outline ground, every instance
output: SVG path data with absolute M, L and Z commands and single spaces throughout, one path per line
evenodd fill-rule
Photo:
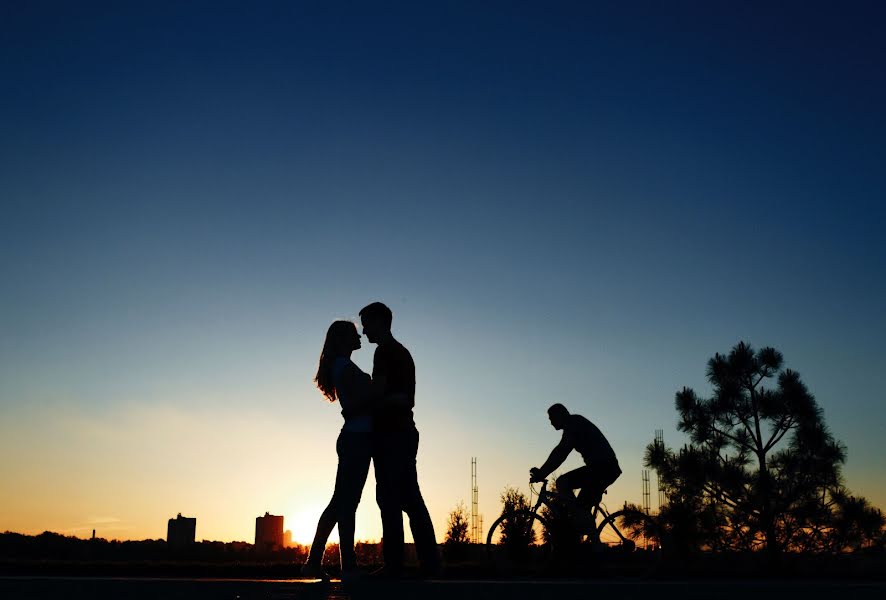
M 383 598 L 387 600 L 409 599 L 510 600 L 564 598 L 588 598 L 612 600 L 628 600 L 664 597 L 685 600 L 749 600 L 785 600 L 798 597 L 808 600 L 847 598 L 854 600 L 880 599 L 886 597 L 886 581 L 714 580 L 648 582 L 508 580 L 461 581 L 457 580 L 376 582 L 347 587 L 336 581 L 325 583 L 300 580 L 250 580 L 125 578 L 0 577 L 0 598 L 28 600 L 46 600 L 58 598 L 100 600 L 104 599 L 241 600 L 293 599 L 298 600 Z

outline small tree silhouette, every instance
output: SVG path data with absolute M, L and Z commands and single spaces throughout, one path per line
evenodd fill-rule
M 541 514 L 545 521 L 543 535 L 545 543 L 554 543 L 555 547 L 559 548 L 579 542 L 579 534 L 576 527 L 575 517 L 564 503 L 555 503 L 550 505 L 546 504 L 541 510 Z M 549 489 L 556 496 L 560 491 L 557 487 L 557 475 L 551 473 Z M 565 492 L 571 494 L 571 490 Z
M 469 543 L 468 532 L 469 522 L 465 507 L 463 502 L 459 502 L 457 506 L 449 514 L 449 519 L 444 544 L 465 544 Z
M 669 502 L 661 511 L 660 520 L 670 534 L 673 548 L 753 549 L 764 548 L 774 553 L 784 550 L 841 550 L 851 546 L 850 538 L 862 546 L 882 535 L 883 514 L 861 499 L 850 496 L 842 484 L 840 469 L 845 459 L 845 446 L 834 439 L 823 422 L 822 412 L 796 372 L 782 369 L 783 355 L 771 347 L 756 351 L 742 341 L 727 355 L 717 354 L 708 361 L 707 377 L 714 389 L 710 399 L 700 398 L 688 387 L 677 393 L 675 403 L 680 416 L 678 430 L 689 433 L 691 442 L 677 452 L 654 442 L 647 447 L 645 464 L 657 470 Z M 777 377 L 775 388 L 767 388 L 762 384 Z
M 506 487 L 501 496 L 503 507 L 502 515 L 506 517 L 502 526 L 500 543 L 505 544 L 514 549 L 527 547 L 536 542 L 535 532 L 531 526 L 530 520 L 527 516 L 531 508 L 525 495 L 517 489 L 512 487 Z
M 462 559 L 465 554 L 467 546 L 470 542 L 468 534 L 469 524 L 468 516 L 463 502 L 459 502 L 457 506 L 449 514 L 449 518 L 443 546 L 443 551 L 447 558 L 454 560 Z

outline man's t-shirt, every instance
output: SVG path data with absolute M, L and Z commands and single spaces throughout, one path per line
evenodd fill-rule
M 415 366 L 410 353 L 404 346 L 394 339 L 384 344 L 380 344 L 375 351 L 372 377 L 374 381 L 381 377 L 385 377 L 386 381 L 383 397 L 375 415 L 375 431 L 407 431 L 414 428 L 413 412 L 415 391 Z
M 563 435 L 560 444 L 567 446 L 579 452 L 587 465 L 595 469 L 618 469 L 618 462 L 613 449 L 598 427 L 583 416 L 576 414 L 571 414 L 563 428 Z

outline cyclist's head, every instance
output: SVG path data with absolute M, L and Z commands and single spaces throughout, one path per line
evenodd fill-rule
M 548 412 L 549 418 L 552 425 L 556 430 L 561 430 L 565 424 L 567 419 L 571 415 L 564 405 L 557 403 L 549 407 Z

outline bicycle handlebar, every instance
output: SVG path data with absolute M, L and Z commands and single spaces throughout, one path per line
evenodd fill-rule
M 531 491 L 530 498 L 531 502 L 531 495 L 536 494 L 538 498 L 532 511 L 537 511 L 543 502 L 548 482 L 548 478 L 541 481 L 542 484 L 541 489 L 536 492 L 534 485 L 532 481 L 530 481 L 529 486 Z

